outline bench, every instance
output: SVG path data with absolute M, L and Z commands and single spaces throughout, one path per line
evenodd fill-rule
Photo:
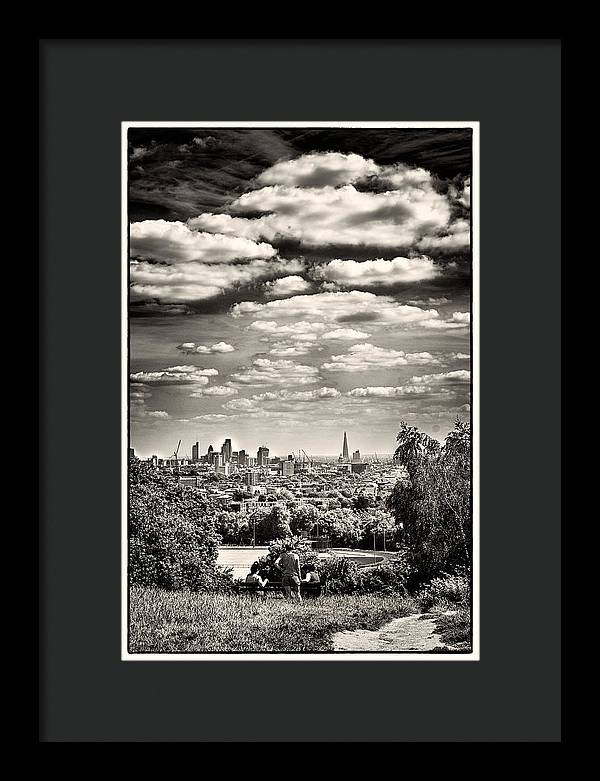
M 242 581 L 235 584 L 235 591 L 240 594 L 247 594 L 254 595 L 271 593 L 285 595 L 284 587 L 281 581 L 269 581 L 262 589 L 258 584 Z M 318 597 L 327 592 L 327 585 L 325 581 L 318 583 L 301 581 L 301 595 L 308 597 Z

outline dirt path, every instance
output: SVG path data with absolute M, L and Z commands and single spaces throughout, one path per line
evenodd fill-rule
M 344 652 L 386 652 L 429 651 L 444 644 L 436 630 L 435 621 L 437 616 L 432 614 L 418 614 L 395 619 L 375 631 L 367 630 L 345 631 L 336 633 L 333 637 L 334 650 Z

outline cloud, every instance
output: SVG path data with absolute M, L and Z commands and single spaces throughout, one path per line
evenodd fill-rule
M 244 237 L 249 240 L 275 242 L 292 239 L 307 247 L 334 245 L 383 247 L 417 247 L 422 240 L 441 240 L 441 244 L 468 247 L 468 238 L 462 229 L 454 228 L 453 215 L 460 200 L 466 198 L 466 190 L 442 193 L 434 176 L 423 168 L 412 168 L 402 164 L 381 166 L 359 155 L 330 152 L 304 155 L 292 160 L 277 163 L 261 173 L 256 181 L 258 188 L 242 194 L 229 205 L 229 214 L 202 214 L 188 222 L 189 226 L 201 231 Z
M 292 391 L 285 389 L 255 394 L 248 398 L 232 400 L 223 405 L 224 408 L 242 412 L 247 411 L 249 412 L 258 409 L 260 405 L 267 403 L 292 402 L 296 403 L 313 402 L 340 398 L 342 395 L 340 391 L 334 388 L 327 386 L 305 391 Z
M 457 384 L 470 383 L 471 376 L 471 372 L 467 370 L 456 370 L 456 371 L 418 376 L 414 376 L 408 381 L 412 385 L 426 385 L 437 384 L 452 385 Z
M 236 388 L 228 386 L 218 385 L 201 388 L 188 395 L 192 398 L 200 398 L 206 396 L 230 396 L 235 395 L 239 392 Z
M 327 340 L 357 340 L 367 338 L 371 335 L 366 332 L 350 328 L 336 329 L 322 334 L 321 338 Z
M 286 389 L 273 392 L 268 392 L 260 394 L 256 394 L 251 397 L 253 401 L 257 402 L 266 401 L 313 401 L 325 399 L 339 398 L 342 394 L 335 388 L 325 386 L 320 388 L 304 391 L 291 391 Z
M 429 388 L 425 386 L 421 387 L 399 386 L 369 386 L 367 387 L 358 387 L 349 391 L 344 395 L 354 398 L 369 398 L 373 397 L 382 398 L 395 398 L 400 396 L 413 395 L 420 395 L 428 392 Z
M 254 331 L 269 336 L 282 337 L 280 336 L 301 337 L 305 340 L 316 339 L 318 335 L 327 330 L 327 326 L 321 322 L 313 322 L 301 321 L 290 324 L 284 324 L 271 320 L 269 321 L 254 321 L 245 329 L 249 331 Z M 240 310 L 236 309 L 239 305 L 234 305 L 232 312 L 233 316 L 237 316 Z
M 470 223 L 466 220 L 458 220 L 439 235 L 433 236 L 425 236 L 420 239 L 416 246 L 423 251 L 429 251 L 434 250 L 446 252 L 459 252 L 468 249 L 470 245 Z
M 453 322 L 469 324 L 470 322 L 470 312 L 454 312 L 452 316 L 452 320 Z
M 268 244 L 256 242 L 243 237 L 210 233 L 200 233 L 190 229 L 186 224 L 178 221 L 169 222 L 161 219 L 135 222 L 130 225 L 130 255 L 156 260 L 179 263 L 185 262 L 228 263 L 234 260 L 245 259 L 267 259 L 276 256 L 276 250 Z
M 347 354 L 333 355 L 329 362 L 324 363 L 321 368 L 328 371 L 362 371 L 395 368 L 407 365 L 432 364 L 439 364 L 439 360 L 427 352 L 411 353 L 378 347 L 368 343 L 352 345 Z
M 394 325 L 414 325 L 426 321 L 435 321 L 440 315 L 435 309 L 425 310 L 417 307 L 400 304 L 391 296 L 380 296 L 364 291 L 349 291 L 347 292 L 332 292 L 295 296 L 262 304 L 254 301 L 241 302 L 232 307 L 231 314 L 234 318 L 249 315 L 274 322 L 271 318 L 277 317 L 300 318 L 317 318 L 329 322 L 376 322 Z M 258 330 L 252 323 L 251 329 Z
M 273 361 L 267 358 L 256 358 L 250 367 L 244 367 L 238 372 L 232 374 L 228 384 L 256 387 L 272 385 L 290 384 L 297 385 L 311 384 L 317 381 L 318 369 L 312 366 L 297 364 L 290 360 L 281 359 Z
M 379 168 L 372 160 L 368 160 L 356 154 L 345 154 L 334 152 L 308 154 L 292 160 L 277 163 L 259 175 L 256 182 L 261 185 L 286 185 L 302 187 L 312 187 L 335 186 L 352 183 L 378 172 Z
M 129 397 L 130 415 L 132 419 L 140 420 L 146 418 L 165 419 L 169 418 L 168 412 L 161 410 L 148 410 L 146 405 L 148 400 L 152 397 L 152 393 L 145 385 L 137 383 L 131 383 L 129 389 Z
M 274 342 L 268 354 L 283 357 L 292 357 L 305 355 L 315 348 L 320 349 L 315 342 L 297 341 L 291 341 Z
M 205 345 L 201 345 L 191 342 L 186 342 L 177 346 L 177 349 L 184 354 L 206 354 L 227 353 L 232 352 L 236 349 L 231 345 L 225 342 L 219 342 L 209 346 Z
M 130 381 L 134 383 L 144 383 L 158 385 L 208 384 L 208 377 L 218 375 L 218 371 L 213 368 L 209 368 L 205 369 L 188 365 L 182 365 L 178 366 L 172 366 L 162 370 L 145 372 L 141 371 L 130 374 Z
M 265 283 L 264 289 L 267 296 L 272 297 L 283 297 L 308 291 L 311 287 L 310 283 L 301 277 L 296 275 L 292 275 L 274 280 L 270 282 Z
M 365 287 L 388 286 L 404 283 L 416 282 L 432 279 L 440 275 L 442 270 L 430 258 L 424 256 L 412 258 L 397 257 L 391 260 L 380 259 L 361 261 L 335 259 L 317 270 L 320 277 L 344 287 Z
M 197 262 L 189 262 L 179 265 L 169 265 L 135 261 L 130 262 L 130 297 L 132 301 L 151 299 L 172 303 L 182 303 L 209 299 L 222 294 L 228 290 L 248 285 L 285 271 L 288 265 L 286 260 L 278 260 L 270 261 L 256 260 L 250 263 L 230 265 L 220 264 L 211 265 Z

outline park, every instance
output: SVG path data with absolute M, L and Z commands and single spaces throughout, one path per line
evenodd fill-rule
M 129 652 L 134 654 L 295 653 L 468 653 L 472 651 L 470 457 L 470 427 L 458 419 L 443 444 L 403 423 L 398 434 L 396 454 L 405 467 L 406 477 L 398 480 L 385 504 L 390 520 L 384 550 L 377 543 L 383 510 L 360 504 L 345 510 L 310 510 L 273 504 L 252 519 L 253 540 L 260 539 L 260 544 L 231 543 L 231 518 L 173 477 L 141 464 L 130 464 L 128 573 L 129 577 Z M 319 589 L 299 587 L 306 598 L 296 603 L 282 587 L 278 563 L 284 550 L 294 551 L 300 574 L 316 571 Z M 244 585 L 252 567 L 271 585 L 261 589 L 260 598 Z M 316 518 L 320 532 L 315 538 L 311 532 Z M 247 520 L 236 519 L 238 534 Z

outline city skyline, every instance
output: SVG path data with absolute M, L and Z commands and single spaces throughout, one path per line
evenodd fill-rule
M 457 416 L 470 417 L 470 357 L 471 259 L 470 214 L 472 138 L 470 129 L 340 128 L 197 128 L 130 128 L 128 132 L 128 208 L 130 255 L 130 444 L 141 457 L 172 454 L 178 442 L 212 444 L 216 450 L 228 436 L 234 449 L 256 450 L 261 443 L 282 457 L 302 449 L 311 454 L 335 456 L 341 452 L 340 433 L 347 429 L 351 451 L 392 453 L 401 419 L 442 441 Z

